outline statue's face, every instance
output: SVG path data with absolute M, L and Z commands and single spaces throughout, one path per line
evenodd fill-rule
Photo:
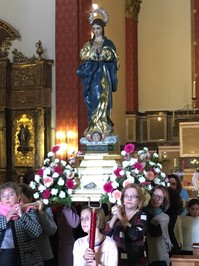
M 102 27 L 100 25 L 94 24 L 92 27 L 92 31 L 95 36 L 98 37 L 102 35 Z
M 101 137 L 102 138 L 100 133 L 96 132 L 93 133 L 91 138 L 93 142 L 97 142 L 101 141 Z

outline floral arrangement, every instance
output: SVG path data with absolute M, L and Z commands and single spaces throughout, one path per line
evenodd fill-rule
M 69 163 L 56 157 L 56 153 L 60 150 L 61 146 L 56 144 L 48 154 L 46 159 L 44 160 L 44 164 L 37 172 L 34 179 L 30 184 L 31 188 L 37 191 L 32 195 L 36 199 L 41 199 L 45 205 L 53 204 L 57 204 L 66 205 L 70 206 L 72 197 L 71 195 L 74 189 L 79 186 L 79 182 L 77 168 L 74 167 L 75 159 L 74 157 L 71 157 Z
M 105 203 L 109 202 L 114 203 L 121 204 L 121 198 L 122 190 L 127 184 L 132 183 L 136 183 L 140 185 L 143 189 L 145 194 L 145 198 L 150 198 L 148 191 L 150 191 L 154 185 L 162 185 L 167 186 L 166 178 L 166 174 L 162 170 L 162 165 L 159 161 L 159 157 L 157 153 L 150 153 L 147 147 L 145 147 L 137 152 L 137 156 L 136 158 L 133 156 L 135 147 L 134 144 L 126 144 L 124 149 L 121 153 L 124 158 L 123 163 L 122 161 L 122 166 L 115 169 L 113 169 L 113 175 L 109 176 L 106 182 L 103 187 L 104 192 L 102 195 L 102 201 Z

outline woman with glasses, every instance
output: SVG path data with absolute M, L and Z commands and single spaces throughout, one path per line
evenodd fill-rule
M 7 182 L 0 187 L 0 253 L 0 265 L 3 266 L 42 266 L 43 264 L 41 256 L 34 240 L 39 237 L 42 233 L 42 228 L 38 221 L 36 209 L 28 207 L 25 211 L 21 203 L 20 204 L 21 191 L 20 187 L 16 183 L 12 182 Z
M 144 201 L 144 195 L 141 187 L 137 184 L 132 183 L 124 187 L 121 198 L 122 205 L 117 205 L 112 207 L 112 216 L 110 220 L 106 226 L 106 231 L 107 235 L 112 236 L 116 243 L 118 248 L 119 256 L 119 265 L 124 266 L 128 266 L 147 265 L 145 245 L 145 241 L 144 240 L 147 229 L 147 219 L 146 214 L 141 211 Z
M 148 224 L 148 232 L 146 237 L 146 241 L 148 250 L 148 260 L 150 266 L 169 266 L 170 264 L 169 256 L 169 252 L 172 246 L 169 235 L 168 230 L 169 220 L 169 216 L 165 212 L 169 207 L 170 202 L 169 199 L 169 195 L 166 187 L 160 186 L 155 186 L 151 191 L 151 198 L 148 205 L 144 210 L 147 214 Z
M 96 209 L 97 215 L 96 227 L 95 234 L 95 238 L 94 251 L 89 246 L 90 231 L 91 223 L 91 213 L 92 209 L 88 206 L 84 206 L 81 211 L 80 218 L 81 225 L 83 230 L 87 235 L 76 240 L 74 244 L 73 253 L 73 266 L 118 266 L 118 256 L 117 247 L 113 239 L 108 236 L 104 235 L 103 231 L 105 224 L 105 215 L 103 209 Z

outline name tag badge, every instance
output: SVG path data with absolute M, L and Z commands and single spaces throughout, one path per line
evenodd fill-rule
M 119 233 L 119 237 L 122 238 L 124 238 L 124 234 L 121 230 Z
M 127 258 L 127 253 L 121 253 L 121 259 L 127 259 L 128 257 Z

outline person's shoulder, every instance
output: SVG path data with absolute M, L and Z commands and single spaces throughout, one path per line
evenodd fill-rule
M 104 242 L 109 243 L 109 245 L 114 246 L 116 245 L 115 241 L 109 236 L 106 236 L 106 238 Z

